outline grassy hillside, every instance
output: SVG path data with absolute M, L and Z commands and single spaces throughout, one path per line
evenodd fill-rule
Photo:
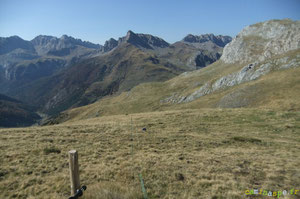
M 149 198 L 185 198 L 189 199 L 200 198 L 244 198 L 246 189 L 259 188 L 272 191 L 299 189 L 300 185 L 299 177 L 300 153 L 300 112 L 295 112 L 253 109 L 196 109 L 192 110 L 183 110 L 110 116 L 72 122 L 54 126 L 11 129 L 0 129 L 0 198 L 68 198 L 69 189 L 68 151 L 76 148 L 79 152 L 80 174 L 81 182 L 89 187 L 84 195 L 89 199 L 126 198 L 142 198 L 138 176 L 140 172 L 143 176 Z M 142 129 L 146 127 L 147 131 L 143 133 Z
M 258 108 L 271 108 L 277 110 L 300 110 L 300 104 L 298 99 L 300 98 L 300 79 L 299 56 L 300 50 L 295 50 L 268 60 L 261 64 L 271 64 L 271 71 L 255 80 L 246 82 L 230 87 L 223 88 L 188 103 L 177 103 L 178 97 L 190 95 L 207 83 L 212 84 L 220 78 L 241 70 L 246 64 L 228 64 L 218 61 L 202 69 L 196 71 L 184 73 L 166 82 L 141 84 L 130 91 L 117 96 L 104 98 L 91 105 L 85 106 L 67 111 L 62 114 L 52 122 L 57 123 L 69 120 L 77 120 L 102 116 L 109 115 L 132 113 L 167 110 L 193 108 L 235 108 L 239 107 Z M 282 59 L 296 60 L 296 67 L 292 67 L 288 69 L 278 69 L 282 65 L 275 64 Z

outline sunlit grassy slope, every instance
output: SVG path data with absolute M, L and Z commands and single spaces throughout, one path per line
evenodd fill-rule
M 208 95 L 203 96 L 189 103 L 162 103 L 163 100 L 171 96 L 178 95 L 184 96 L 192 93 L 203 85 L 208 82 L 214 82 L 218 79 L 234 72 L 238 71 L 247 64 L 225 64 L 219 61 L 200 70 L 184 73 L 166 82 L 141 84 L 130 91 L 117 96 L 106 97 L 91 105 L 81 107 L 64 112 L 60 117 L 56 119 L 56 122 L 73 121 L 89 118 L 100 117 L 106 115 L 111 115 L 133 113 L 167 110 L 180 110 L 188 108 L 232 108 L 237 107 L 260 108 L 269 108 L 277 110 L 300 110 L 300 105 L 299 101 L 300 97 L 300 67 L 286 69 L 274 70 L 267 74 L 262 76 L 256 80 L 219 90 Z M 270 60 L 266 60 L 265 63 L 271 62 L 273 60 L 286 57 L 289 59 L 299 59 L 300 50 L 296 50 L 274 57 Z
M 258 188 L 274 191 L 286 189 L 300 188 L 300 124 L 300 111 L 279 111 L 248 108 L 240 109 L 192 109 L 121 115 L 107 116 L 50 126 L 0 130 L 0 198 L 67 198 L 69 193 L 68 151 L 76 148 L 79 152 L 80 176 L 82 184 L 87 185 L 86 198 L 142 198 L 138 175 L 142 173 L 149 198 L 198 198 L 245 198 L 245 189 Z M 147 128 L 146 132 L 142 132 L 142 128 Z

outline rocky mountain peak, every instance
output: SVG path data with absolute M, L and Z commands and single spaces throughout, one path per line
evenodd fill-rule
M 141 42 L 140 39 L 133 31 L 129 30 L 126 35 L 125 37 L 121 38 L 121 42 L 126 42 L 134 44 L 140 43 Z
M 69 39 L 74 40 L 74 38 L 70 36 L 63 34 L 65 35 L 63 35 L 59 38 L 62 40 L 68 40 Z
M 160 38 L 149 34 L 145 34 L 135 33 L 133 31 L 129 30 L 126 35 L 125 37 L 119 38 L 118 44 L 126 42 L 141 48 L 149 49 L 162 48 L 168 47 L 169 45 L 167 42 Z
M 44 35 L 40 35 L 36 37 L 32 40 L 31 41 L 31 42 L 34 46 L 45 45 L 51 42 L 51 43 L 56 42 L 57 44 L 58 40 L 56 37 Z
M 127 38 L 134 36 L 136 36 L 136 35 L 133 31 L 129 30 L 128 31 L 126 35 Z
M 232 38 L 229 36 L 225 36 L 219 35 L 215 36 L 214 34 L 210 34 L 196 35 L 189 34 L 185 37 L 184 37 L 182 41 L 184 42 L 193 43 L 199 43 L 212 42 L 220 47 L 224 47 L 227 43 L 231 42 Z
M 272 20 L 264 22 L 259 23 L 245 27 L 224 49 L 221 59 L 223 61 L 226 63 L 232 63 L 239 62 L 243 63 L 252 62 L 257 60 L 262 61 L 273 56 L 292 50 L 298 49 L 300 46 L 300 21 L 293 21 L 289 19 L 282 20 Z
M 133 45 L 139 48 L 145 49 L 149 49 L 164 48 L 169 46 L 169 43 L 158 37 L 148 34 L 134 33 L 133 31 L 129 30 L 126 35 L 127 36 L 121 37 L 117 40 L 116 40 L 112 38 L 106 41 L 105 43 L 102 51 L 107 52 L 111 50 L 119 45 L 123 43 L 128 43 Z
M 118 45 L 118 41 L 112 38 L 108 40 L 107 40 L 104 45 L 103 50 L 105 52 L 107 52 L 111 50 L 117 46 Z

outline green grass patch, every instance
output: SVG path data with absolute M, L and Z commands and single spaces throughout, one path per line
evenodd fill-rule
M 262 140 L 255 138 L 248 137 L 234 136 L 236 137 L 232 137 L 231 139 L 236 142 L 251 143 L 262 143 Z
M 45 155 L 47 155 L 51 153 L 56 153 L 57 154 L 61 153 L 61 150 L 57 148 L 53 147 L 51 147 L 47 148 L 49 147 L 45 148 L 44 147 L 43 151 Z

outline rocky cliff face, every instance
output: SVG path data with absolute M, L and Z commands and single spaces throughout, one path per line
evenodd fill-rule
M 261 63 L 255 62 L 247 65 L 243 67 L 240 71 L 232 73 L 218 79 L 214 82 L 208 82 L 200 88 L 190 95 L 185 97 L 181 97 L 178 101 L 178 103 L 185 102 L 190 102 L 202 96 L 212 93 L 216 91 L 237 85 L 257 79 L 264 75 L 268 74 L 272 71 L 292 68 L 299 67 L 300 59 L 300 54 L 296 58 L 292 59 L 285 57 L 271 60 L 265 63 Z
M 208 34 L 198 35 L 200 36 L 190 34 L 185 37 L 184 37 L 182 41 L 184 42 L 195 43 L 200 43 L 211 42 L 221 47 L 224 47 L 227 43 L 231 42 L 232 38 L 229 36 L 225 36 L 219 35 L 215 36 L 214 34 Z
M 246 27 L 234 38 L 232 42 L 227 45 L 224 49 L 221 59 L 223 61 L 226 63 L 233 63 L 237 62 L 244 63 L 248 63 L 256 61 L 262 61 L 275 55 L 281 54 L 288 51 L 300 48 L 300 21 L 294 21 L 287 19 L 285 20 L 272 20 L 252 25 Z

